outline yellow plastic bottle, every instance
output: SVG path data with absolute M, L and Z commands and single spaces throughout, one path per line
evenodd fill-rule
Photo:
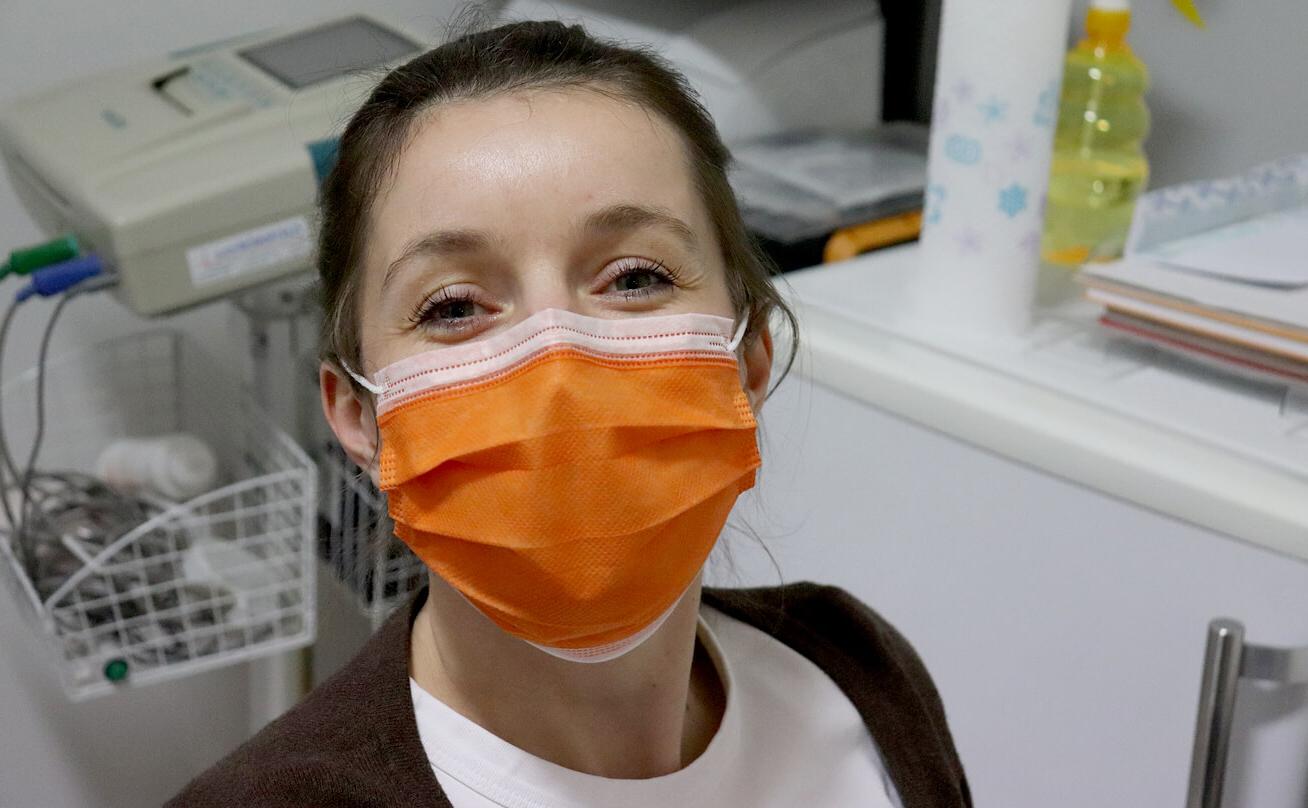
M 1131 19 L 1128 0 L 1094 0 L 1086 18 L 1087 35 L 1066 56 L 1041 252 L 1045 262 L 1073 266 L 1088 262 L 1113 260 L 1121 255 L 1137 199 L 1147 182 L 1148 166 L 1141 146 L 1149 130 L 1149 114 L 1143 98 L 1148 82 L 1146 67 L 1125 42 Z

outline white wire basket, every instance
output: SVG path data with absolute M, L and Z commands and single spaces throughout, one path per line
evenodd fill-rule
M 316 469 L 303 450 L 271 420 L 243 385 L 180 333 L 158 330 L 105 342 L 51 362 L 46 371 L 45 440 L 35 467 L 55 481 L 77 480 L 89 488 L 99 483 L 88 476 L 104 448 L 117 439 L 187 432 L 205 441 L 218 458 L 219 486 L 184 502 L 134 499 L 142 515 L 137 523 L 110 530 L 89 517 L 78 523 L 44 517 L 34 575 L 21 563 L 9 524 L 0 527 L 0 574 L 47 641 L 67 693 L 74 701 L 104 694 L 121 687 L 168 680 L 309 644 L 315 632 Z M 34 428 L 34 370 L 5 386 L 0 395 L 15 460 L 24 460 Z
M 374 627 L 379 626 L 389 614 L 427 581 L 427 567 L 394 535 L 393 525 L 387 513 L 385 497 L 345 455 L 339 445 L 333 442 L 326 447 L 321 460 L 322 484 L 321 513 L 323 524 L 320 553 L 325 564 L 340 580 Z

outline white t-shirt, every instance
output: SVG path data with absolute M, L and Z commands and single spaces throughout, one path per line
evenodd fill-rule
M 672 774 L 646 779 L 611 779 L 574 771 L 538 758 L 504 741 L 458 713 L 410 681 L 419 735 L 436 777 L 454 808 L 694 808 L 698 806 L 749 806 L 753 808 L 844 808 L 902 808 L 896 791 L 886 775 L 878 751 L 860 715 L 834 682 L 811 661 L 759 630 L 704 605 L 697 635 L 719 672 L 727 702 L 719 728 L 702 754 L 688 766 Z

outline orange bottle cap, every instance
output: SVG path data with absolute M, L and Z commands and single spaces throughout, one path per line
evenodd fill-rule
M 1091 40 L 1112 43 L 1121 42 L 1125 37 L 1130 27 L 1131 15 L 1129 10 L 1111 10 L 1093 7 L 1088 10 L 1086 21 L 1087 34 Z

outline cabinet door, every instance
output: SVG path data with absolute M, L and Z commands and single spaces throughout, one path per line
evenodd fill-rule
M 760 437 L 764 466 L 756 489 L 741 499 L 710 573 L 712 582 L 730 586 L 810 579 L 843 586 L 886 616 L 912 640 L 937 682 L 979 805 L 1081 808 L 1184 805 L 1207 623 L 1215 616 L 1231 616 L 1244 622 L 1251 642 L 1286 646 L 1308 644 L 1308 565 L 1100 494 L 875 410 L 795 376 L 764 407 Z M 1273 689 L 1241 685 L 1226 792 L 1228 805 L 1301 806 L 1308 790 L 1308 688 Z

